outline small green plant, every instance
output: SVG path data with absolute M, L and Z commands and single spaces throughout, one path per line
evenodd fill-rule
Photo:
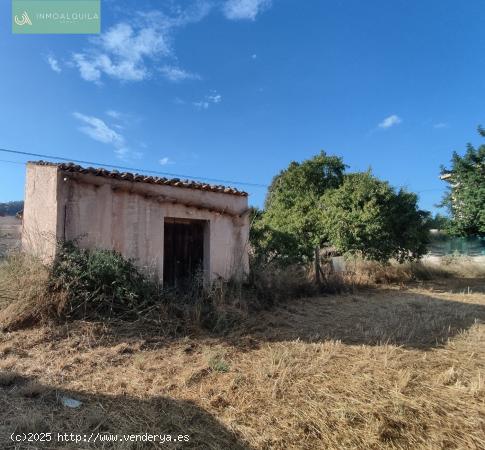
M 214 353 L 209 359 L 208 364 L 211 370 L 222 373 L 226 373 L 230 371 L 230 366 L 228 362 L 224 359 L 224 354 L 220 353 Z

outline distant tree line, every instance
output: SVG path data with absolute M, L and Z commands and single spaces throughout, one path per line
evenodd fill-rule
M 10 201 L 12 202 L 0 203 L 0 216 L 15 216 L 17 213 L 22 211 L 24 207 L 24 202 L 22 201 Z

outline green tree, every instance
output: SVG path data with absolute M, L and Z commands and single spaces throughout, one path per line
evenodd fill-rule
M 346 175 L 341 186 L 337 189 L 328 192 L 323 196 L 322 220 L 329 237 L 330 242 L 343 253 L 360 254 L 363 258 L 385 261 L 393 257 L 401 261 L 418 258 L 425 253 L 428 240 L 428 228 L 426 224 L 429 214 L 419 210 L 417 206 L 417 195 L 401 190 L 397 192 L 386 182 L 378 180 L 369 172 Z
M 442 206 L 448 207 L 452 219 L 449 230 L 452 234 L 463 236 L 485 236 L 485 144 L 475 149 L 470 143 L 464 156 L 460 156 L 457 152 L 453 153 L 450 171 L 442 167 L 442 179 L 448 183 L 448 189 L 443 199 Z M 478 131 L 481 136 L 485 138 L 485 130 L 479 126 Z
M 345 165 L 340 157 L 329 156 L 324 151 L 310 159 L 300 163 L 293 162 L 284 170 L 274 177 L 270 186 L 266 200 L 263 222 L 268 233 L 272 230 L 280 235 L 279 241 L 292 238 L 290 246 L 292 254 L 304 258 L 311 259 L 315 247 L 319 246 L 327 237 L 324 225 L 321 219 L 321 197 L 326 191 L 337 188 L 342 182 Z
M 263 211 L 253 208 L 251 212 L 252 217 L 251 222 L 250 237 L 251 249 L 250 254 L 252 267 L 256 270 L 262 265 L 271 264 L 286 266 L 303 262 L 303 256 L 301 253 L 299 244 L 295 236 L 287 232 L 275 230 L 265 223 Z
M 429 229 L 436 229 L 442 231 L 446 230 L 450 227 L 451 221 L 449 217 L 437 213 L 434 217 L 430 217 L 427 223 Z

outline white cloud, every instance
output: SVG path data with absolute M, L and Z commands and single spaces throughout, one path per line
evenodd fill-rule
M 135 159 L 140 159 L 144 156 L 142 152 L 133 151 L 127 148 L 119 148 L 121 149 L 116 149 L 114 152 L 118 158 L 125 161 Z
M 82 114 L 78 112 L 74 112 L 73 114 L 75 118 L 79 120 L 83 125 L 79 127 L 79 130 L 93 139 L 99 142 L 112 145 L 119 149 L 124 146 L 125 140 L 123 136 L 111 128 L 102 120 L 96 117 Z
M 118 129 L 122 129 L 130 125 L 140 122 L 142 118 L 136 115 L 129 113 L 122 112 L 118 110 L 113 109 L 109 109 L 105 111 L 105 115 L 109 117 L 109 118 L 113 120 L 113 127 Z
M 441 123 L 437 123 L 432 126 L 436 129 L 448 128 L 448 124 L 446 123 L 439 122 Z
M 211 5 L 208 1 L 200 0 L 187 9 L 174 8 L 170 16 L 160 11 L 145 12 L 135 12 L 130 20 L 115 24 L 99 36 L 90 40 L 91 45 L 85 50 L 72 54 L 72 61 L 84 80 L 97 83 L 101 82 L 103 77 L 108 77 L 122 81 L 141 81 L 150 77 L 154 72 L 153 68 L 159 60 L 169 57 L 174 58 L 172 47 L 173 33 L 178 28 L 202 20 L 209 12 Z M 196 76 L 188 73 L 177 67 L 172 67 L 170 71 L 168 65 L 166 70 L 161 70 L 167 78 L 178 81 Z
M 52 70 L 56 72 L 56 73 L 60 73 L 62 70 L 58 61 L 53 55 L 48 55 L 46 59 Z
M 217 104 L 222 102 L 222 96 L 216 92 L 215 91 L 210 94 L 206 95 L 204 99 L 196 102 L 193 102 L 193 105 L 198 109 L 202 110 L 207 110 L 210 106 L 212 104 Z
M 216 104 L 221 102 L 222 100 L 222 96 L 219 94 L 213 93 L 215 94 L 209 95 L 207 96 L 207 100 L 211 103 L 212 103 Z
M 258 14 L 271 6 L 271 0 L 226 0 L 223 6 L 223 10 L 224 14 L 228 19 L 233 20 L 255 20 Z
M 75 111 L 72 115 L 83 124 L 79 128 L 79 130 L 94 140 L 114 147 L 114 151 L 117 157 L 123 160 L 136 159 L 140 159 L 144 154 L 140 152 L 131 150 L 127 145 L 125 137 L 113 128 L 117 127 L 116 125 L 110 126 L 104 121 L 98 117 L 86 115 Z M 116 113 L 116 111 L 110 111 Z
M 93 41 L 94 47 L 85 53 L 75 53 L 72 59 L 79 70 L 81 77 L 87 81 L 100 82 L 102 75 L 123 81 L 140 81 L 148 77 L 150 72 L 147 64 L 149 60 L 168 55 L 170 51 L 167 37 L 163 31 L 152 27 L 136 28 L 127 23 L 119 23 L 109 29 L 98 38 Z
M 255 20 L 258 14 L 271 6 L 271 0 L 192 0 L 187 7 L 181 7 L 175 2 L 167 2 L 161 7 L 165 12 L 158 10 L 146 12 L 130 11 L 130 18 L 116 23 L 100 35 L 89 39 L 87 48 L 73 52 L 70 59 L 70 65 L 76 68 L 83 79 L 100 85 L 106 77 L 125 82 L 137 82 L 145 80 L 159 73 L 171 81 L 178 82 L 186 80 L 200 79 L 199 75 L 188 72 L 176 65 L 170 64 L 160 65 L 161 61 L 177 61 L 173 46 L 175 32 L 182 27 L 203 20 L 216 5 L 221 6 L 225 17 L 231 20 Z M 251 55 L 254 60 L 257 55 Z
M 186 80 L 200 80 L 200 76 L 196 74 L 190 73 L 176 66 L 166 65 L 160 68 L 160 72 L 169 80 L 174 82 L 178 82 Z
M 163 166 L 167 165 L 174 164 L 174 163 L 171 159 L 167 157 L 164 157 L 159 160 L 159 164 Z
M 198 109 L 208 109 L 210 105 L 209 102 L 205 101 L 201 101 L 197 102 L 194 102 L 193 105 Z
M 114 119 L 120 119 L 122 114 L 119 112 L 115 110 L 107 110 L 105 114 Z
M 73 62 L 78 69 L 82 78 L 87 81 L 99 82 L 101 76 L 101 70 L 97 66 L 97 65 L 94 61 L 87 59 L 86 55 L 78 53 L 74 53 L 72 57 L 73 58 Z
M 378 127 L 383 129 L 387 129 L 399 124 L 403 121 L 402 120 L 399 116 L 395 115 L 391 115 L 383 120 L 381 123 L 379 123 Z

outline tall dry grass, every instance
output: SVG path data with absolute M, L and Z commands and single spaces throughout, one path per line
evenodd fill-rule
M 10 253 L 4 260 L 0 260 L 0 329 L 13 330 L 50 320 L 59 314 L 66 302 L 66 295 L 62 292 L 51 292 L 49 288 L 49 269 L 37 259 L 21 253 Z
M 369 286 L 387 284 L 399 284 L 417 281 L 425 281 L 452 278 L 485 278 L 485 264 L 466 257 L 446 257 L 439 260 L 424 260 L 399 263 L 392 261 L 388 263 L 383 263 L 355 258 L 349 258 L 346 262 L 346 271 L 339 275 L 330 275 L 329 278 L 335 277 L 337 281 L 340 275 L 342 285 L 355 286 Z

